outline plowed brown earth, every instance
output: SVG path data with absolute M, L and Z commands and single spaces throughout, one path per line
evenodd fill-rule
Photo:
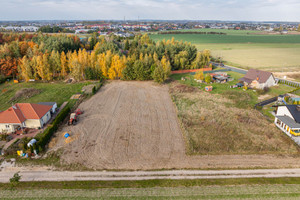
M 156 85 L 152 82 L 135 82 L 113 81 L 102 88 L 98 93 L 88 100 L 82 103 L 79 108 L 84 110 L 84 114 L 80 116 L 79 123 L 75 126 L 64 126 L 62 131 L 58 132 L 55 139 L 56 145 L 51 149 L 54 150 L 63 147 L 64 151 L 61 157 L 62 161 L 67 164 L 79 164 L 91 169 L 127 169 L 136 170 L 159 169 L 184 168 L 226 168 L 249 167 L 300 167 L 300 159 L 287 156 L 255 155 L 217 155 L 187 156 L 185 153 L 185 144 L 178 121 L 175 107 L 168 92 L 169 88 L 167 85 L 163 86 Z M 69 131 L 72 139 L 66 141 L 62 134 Z
M 180 128 L 177 122 L 177 115 L 169 95 L 167 86 L 161 87 L 149 82 L 125 82 L 118 81 L 105 85 L 97 94 L 87 101 L 81 104 L 79 108 L 85 111 L 81 117 L 79 123 L 75 126 L 69 127 L 65 127 L 63 131 L 68 131 L 74 134 L 70 137 L 77 137 L 76 134 L 79 134 L 79 138 L 67 146 L 62 158 L 68 163 L 79 163 L 89 167 L 97 168 L 130 169 L 159 168 L 167 166 L 171 163 L 177 162 L 179 158 L 184 156 L 185 149 Z

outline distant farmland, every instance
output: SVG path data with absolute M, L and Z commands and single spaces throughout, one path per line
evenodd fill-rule
M 224 35 L 214 35 L 180 34 L 166 34 L 168 35 L 154 34 L 150 37 L 156 41 L 165 39 L 167 40 L 173 37 L 177 40 L 189 42 L 196 45 L 199 50 L 210 49 L 214 57 L 221 57 L 222 59 L 230 64 L 246 68 L 254 67 L 255 68 L 266 69 L 270 71 L 300 71 L 300 35 L 255 35 L 256 31 L 245 31 L 225 30 L 203 29 L 193 29 L 192 31 L 197 31 L 210 32 L 210 31 L 227 33 Z M 179 30 L 182 31 L 190 31 L 192 30 Z

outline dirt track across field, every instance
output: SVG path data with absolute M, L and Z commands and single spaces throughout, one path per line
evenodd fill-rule
M 187 156 L 185 153 L 185 142 L 179 125 L 175 108 L 168 91 L 168 85 L 160 86 L 152 82 L 134 82 L 114 81 L 104 86 L 96 95 L 79 106 L 85 113 L 79 117 L 79 123 L 75 126 L 65 126 L 62 131 L 58 132 L 54 143 L 56 143 L 52 150 L 63 147 L 64 151 L 61 158 L 67 164 L 79 164 L 91 169 L 143 170 L 157 169 L 204 168 L 240 168 L 273 167 L 277 168 L 284 167 L 300 167 L 300 159 L 287 156 L 263 155 L 219 155 Z M 71 138 L 66 140 L 62 135 L 66 132 L 71 133 Z

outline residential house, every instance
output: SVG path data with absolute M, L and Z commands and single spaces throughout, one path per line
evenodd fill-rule
M 51 112 L 51 114 L 57 113 L 56 112 L 56 111 L 58 107 L 57 108 L 57 103 L 55 102 L 41 102 L 37 104 L 44 105 L 52 106 L 52 108 L 50 112 Z
M 256 69 L 250 69 L 243 78 L 239 79 L 240 81 L 244 82 L 244 86 L 245 85 L 252 88 L 262 89 L 276 85 L 276 81 L 272 73 L 270 72 L 260 70 Z
M 12 133 L 20 129 L 25 128 L 41 128 L 50 120 L 53 107 L 53 106 L 37 104 L 25 103 L 18 103 L 8 109 L 7 110 L 0 113 L 0 133 L 6 132 L 7 133 Z
M 285 133 L 289 136 L 300 136 L 300 105 L 285 105 L 281 106 L 278 106 L 277 109 L 275 116 L 275 122 L 274 120 L 275 125 L 279 128 Z

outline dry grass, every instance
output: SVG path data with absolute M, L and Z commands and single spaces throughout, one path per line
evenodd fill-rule
M 178 115 L 185 131 L 188 154 L 293 154 L 298 152 L 298 148 L 293 142 L 257 111 L 243 106 L 252 99 L 246 93 L 242 96 L 227 92 L 222 95 L 216 94 L 211 94 L 197 89 L 190 93 L 190 89 L 182 90 L 183 86 L 176 82 L 170 85 L 170 91 L 172 98 L 176 105 L 178 110 Z
M 212 52 L 214 56 L 222 56 L 223 60 L 227 61 L 234 64 L 247 68 L 254 68 L 267 70 L 272 71 L 299 71 L 300 67 L 299 62 L 300 64 L 299 52 L 300 54 L 300 48 L 265 48 L 261 47 L 255 48 L 249 48 L 245 47 L 245 49 L 225 49 L 213 51 Z
M 15 95 L 15 96 L 10 99 L 11 102 L 16 101 L 20 99 L 28 99 L 42 92 L 41 91 L 41 90 L 33 88 L 24 88 L 22 89 L 17 91 Z

